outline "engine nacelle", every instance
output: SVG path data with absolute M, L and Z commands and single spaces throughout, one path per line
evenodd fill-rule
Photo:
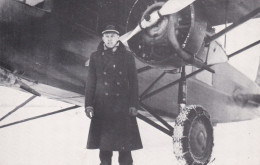
M 150 28 L 144 30 L 129 40 L 128 44 L 131 50 L 135 52 L 136 57 L 141 61 L 149 65 L 157 68 L 168 69 L 173 69 L 178 68 L 191 62 L 198 58 L 198 53 L 202 47 L 204 49 L 204 39 L 206 34 L 207 24 L 202 12 L 200 3 L 197 2 L 172 15 L 165 16 L 158 21 L 158 23 Z M 158 2 L 143 0 L 138 0 L 133 6 L 129 14 L 127 22 L 127 30 L 131 30 L 137 25 L 139 21 L 144 19 L 147 16 L 156 11 L 160 9 L 164 2 Z

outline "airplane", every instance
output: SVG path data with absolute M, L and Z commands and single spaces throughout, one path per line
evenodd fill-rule
M 207 165 L 211 160 L 211 155 L 214 143 L 213 124 L 249 120 L 259 117 L 260 91 L 259 85 L 248 78 L 228 63 L 229 59 L 259 44 L 259 40 L 228 55 L 223 47 L 215 40 L 249 20 L 260 16 L 260 1 L 256 0 L 192 0 L 184 5 L 178 1 L 171 0 L 167 1 L 161 0 L 80 0 L 76 1 L 70 0 L 0 0 L 0 84 L 12 88 L 31 93 L 33 96 L 1 118 L 0 122 L 18 110 L 36 97 L 42 96 L 76 105 L 67 108 L 0 126 L 1 129 L 17 124 L 67 111 L 84 105 L 84 87 L 87 80 L 87 62 L 91 53 L 95 51 L 101 39 L 99 33 L 101 26 L 108 22 L 116 22 L 126 35 L 120 39 L 135 53 L 140 93 L 139 102 L 141 110 L 137 117 L 173 138 L 174 153 L 180 164 L 197 165 Z M 159 18 L 152 26 L 143 28 L 142 23 L 151 21 L 156 13 Z M 215 32 L 214 26 L 232 23 L 220 32 Z M 171 126 L 168 121 L 175 121 L 175 125 Z M 173 12 L 174 5 L 178 8 Z M 153 122 L 158 120 L 161 124 Z

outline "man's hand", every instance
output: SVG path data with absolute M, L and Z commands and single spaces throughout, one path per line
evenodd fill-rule
M 130 115 L 133 116 L 137 116 L 138 114 L 138 110 L 134 107 L 130 107 L 129 110 Z
M 90 107 L 86 107 L 85 110 L 85 112 L 88 118 L 89 116 L 90 120 L 94 115 L 94 108 L 89 106 Z

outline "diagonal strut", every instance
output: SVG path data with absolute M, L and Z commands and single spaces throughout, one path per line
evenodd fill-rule
M 16 107 L 11 111 L 9 112 L 1 118 L 0 117 L 0 122 L 15 112 L 24 106 L 31 101 L 36 97 L 38 96 L 33 95 L 35 96 L 32 96 L 21 104 Z
M 44 114 L 29 118 L 14 122 L 3 125 L 0 126 L 0 129 L 3 128 L 14 125 L 25 122 L 32 120 L 34 120 L 40 118 L 41 118 L 52 115 L 63 112 L 70 110 L 75 109 L 79 107 L 81 107 L 76 105 L 74 106 L 73 106 L 66 108 L 56 111 Z

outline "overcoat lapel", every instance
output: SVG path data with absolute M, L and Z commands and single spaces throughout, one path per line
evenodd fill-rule
M 103 57 L 103 71 L 107 71 L 109 67 L 111 67 L 113 64 L 113 58 L 110 56 L 112 56 L 112 52 L 109 52 L 105 51 Z

